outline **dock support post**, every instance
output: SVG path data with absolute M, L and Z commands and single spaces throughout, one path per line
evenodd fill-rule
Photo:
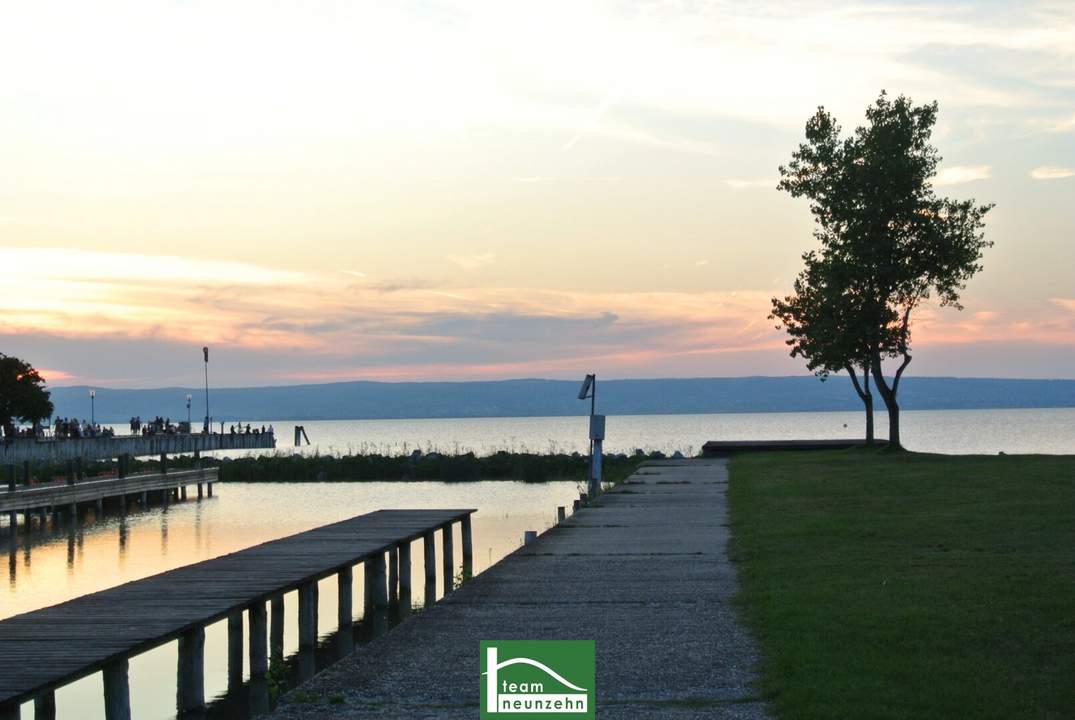
M 366 557 L 363 562 L 363 623 L 367 622 L 372 615 L 373 607 L 373 588 L 375 575 L 372 558 Z
M 101 518 L 103 514 L 103 498 L 98 498 L 95 502 L 95 510 L 97 519 Z
M 454 557 L 452 524 L 450 523 L 441 528 L 442 538 L 442 570 L 444 578 L 443 586 L 445 595 L 451 592 L 454 587 Z
M 318 596 L 316 580 L 311 580 L 298 589 L 299 609 L 299 650 L 312 650 L 316 648 L 317 640 L 317 600 Z
M 385 554 L 384 552 L 379 552 L 373 557 L 374 579 L 373 600 L 375 612 L 387 609 L 388 605 L 388 601 Z
M 353 618 L 353 568 L 348 566 L 337 573 L 338 588 L 338 653 L 341 657 L 350 653 L 354 646 L 354 635 L 352 622 Z
M 473 555 L 472 536 L 471 517 L 469 514 L 464 516 L 461 520 L 462 556 L 462 579 L 465 581 L 470 579 L 473 575 Z
M 65 460 L 66 484 L 69 485 L 74 485 L 75 483 L 73 465 L 73 460 Z
M 180 486 L 180 499 L 182 500 L 186 500 L 187 498 L 187 487 L 184 483 L 184 485 Z
M 106 720 L 131 720 L 129 689 L 128 660 L 124 658 L 107 665 L 103 669 L 104 702 Z
M 160 453 L 160 474 L 167 474 L 167 453 Z
M 436 601 L 436 576 L 435 553 L 435 540 L 433 530 L 425 533 L 423 538 L 424 554 L 425 590 L 425 608 L 433 607 Z
M 274 664 L 283 662 L 284 629 L 284 604 L 283 595 L 276 595 L 271 598 L 270 603 L 270 634 L 270 655 L 271 659 Z
M 50 690 L 35 696 L 34 701 L 34 720 L 55 720 L 56 715 L 55 696 L 54 691 Z
M 213 484 L 212 482 L 208 482 L 207 481 L 206 486 L 207 497 L 213 497 Z
M 119 478 L 125 478 L 128 473 L 130 455 L 124 453 L 119 456 L 117 460 L 117 473 Z
M 399 548 L 397 546 L 390 549 L 388 553 L 388 606 L 391 608 L 398 608 L 398 603 L 399 595 L 398 591 L 399 583 Z
M 204 687 L 204 654 L 205 634 L 204 625 L 186 632 L 179 637 L 178 651 L 177 698 L 177 711 L 181 714 L 185 712 L 199 709 L 205 706 Z
M 264 677 L 268 670 L 268 633 L 265 603 L 263 600 L 254 603 L 248 611 L 250 639 L 249 646 L 249 664 L 251 678 Z
M 86 477 L 84 468 L 83 459 L 80 455 L 79 457 L 75 458 L 75 462 L 76 482 L 84 481 Z
M 18 519 L 17 518 L 17 511 L 9 511 L 8 514 L 10 529 L 11 533 L 15 534 L 17 530 Z
M 566 518 L 565 506 L 557 506 L 557 523 L 563 523 Z
M 77 503 L 70 503 L 68 507 L 68 511 L 69 519 L 73 522 L 78 519 L 78 512 Z
M 15 491 L 17 483 L 17 475 L 16 466 L 10 463 L 7 467 L 7 481 L 8 491 Z
M 412 604 L 412 581 L 411 558 L 411 541 L 406 541 L 398 547 L 399 555 L 399 603 L 401 610 L 401 616 L 410 613 Z
M 227 688 L 232 690 L 241 686 L 243 673 L 243 623 L 242 610 L 230 614 L 227 619 L 228 643 L 228 667 Z
M 143 509 L 148 506 L 148 495 L 147 491 L 141 491 L 139 499 L 139 503 Z
M 10 705 L 6 705 L 0 708 L 0 720 L 21 720 L 21 712 L 19 704 L 12 704 Z

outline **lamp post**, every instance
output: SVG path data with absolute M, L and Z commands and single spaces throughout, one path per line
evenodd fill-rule
M 208 435 L 211 431 L 210 423 L 209 400 L 208 377 L 208 362 L 209 350 L 206 345 L 203 349 L 205 372 L 205 396 L 206 412 L 204 424 L 204 432 Z
M 596 390 L 596 374 L 587 374 L 578 395 L 579 400 L 591 399 L 591 403 L 589 437 L 590 441 L 590 468 L 588 482 L 588 496 L 591 500 L 597 496 L 601 488 L 602 466 L 602 445 L 604 437 L 605 416 L 595 414 Z
M 95 389 L 89 389 L 89 396 L 91 400 L 91 425 L 95 425 Z
M 192 395 L 188 392 L 186 395 L 186 407 L 188 415 L 188 428 L 190 427 L 191 421 L 191 407 Z

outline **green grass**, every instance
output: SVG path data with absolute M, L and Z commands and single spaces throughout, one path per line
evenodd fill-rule
M 864 450 L 744 455 L 731 460 L 730 500 L 733 559 L 737 561 L 741 586 L 737 601 L 762 650 L 762 692 L 770 698 L 779 718 L 862 719 L 866 718 L 951 719 L 1075 718 L 1075 456 L 944 456 Z

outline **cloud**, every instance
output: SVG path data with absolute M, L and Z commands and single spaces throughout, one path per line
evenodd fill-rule
M 1040 166 L 1030 171 L 1030 175 L 1033 179 L 1040 180 L 1062 179 L 1075 176 L 1075 169 L 1059 166 Z
M 462 256 L 449 256 L 450 260 L 464 270 L 472 270 L 487 267 L 495 263 L 497 257 L 492 253 L 476 253 Z
M 934 185 L 941 187 L 954 185 L 991 178 L 991 167 L 987 165 L 976 165 L 974 166 L 953 166 L 942 169 L 937 175 L 934 181 Z
M 366 278 L 367 274 L 363 272 L 354 270 L 343 270 L 342 273 L 358 278 Z
M 734 189 L 761 188 L 766 188 L 775 189 L 778 181 L 773 179 L 766 178 L 762 179 L 730 179 L 725 181 L 728 186 Z

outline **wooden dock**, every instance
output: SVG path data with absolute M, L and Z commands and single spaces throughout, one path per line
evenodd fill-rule
M 134 457 L 233 450 L 275 449 L 275 433 L 257 433 L 247 434 L 215 433 L 132 435 L 119 435 L 111 437 L 53 439 L 15 438 L 0 442 L 0 466 L 21 464 L 27 462 L 65 463 L 69 461 L 117 458 L 123 455 Z
M 317 580 L 336 574 L 339 578 L 341 637 L 351 638 L 352 566 L 364 564 L 367 612 L 386 610 L 394 599 L 402 608 L 411 608 L 411 541 L 423 538 L 427 604 L 436 599 L 435 531 L 441 531 L 444 550 L 440 564 L 444 591 L 451 591 L 456 567 L 452 526 L 460 523 L 462 569 L 465 577 L 472 571 L 471 509 L 441 510 L 384 510 L 363 515 L 7 619 L 0 623 L 0 720 L 19 718 L 20 704 L 33 698 L 36 718 L 51 717 L 55 708 L 54 689 L 99 671 L 103 672 L 105 713 L 108 720 L 130 720 L 128 658 L 179 638 L 177 710 L 181 713 L 204 708 L 203 654 L 206 624 L 229 618 L 229 659 L 237 653 L 242 674 L 242 612 L 248 612 L 250 629 L 249 664 L 251 678 L 264 678 L 268 665 L 269 641 L 266 602 L 271 602 L 272 644 L 283 639 L 283 593 L 299 590 L 299 648 L 314 648 L 317 638 Z M 386 573 L 386 555 L 391 574 Z
M 92 502 L 114 497 L 140 497 L 145 493 L 155 491 L 171 491 L 193 485 L 197 487 L 200 498 L 203 485 L 207 485 L 210 496 L 213 483 L 217 481 L 218 468 L 202 468 L 189 470 L 87 479 L 71 483 L 56 481 L 17 487 L 13 490 L 0 491 L 0 513 L 27 512 L 42 508 L 68 508 L 73 505 Z

